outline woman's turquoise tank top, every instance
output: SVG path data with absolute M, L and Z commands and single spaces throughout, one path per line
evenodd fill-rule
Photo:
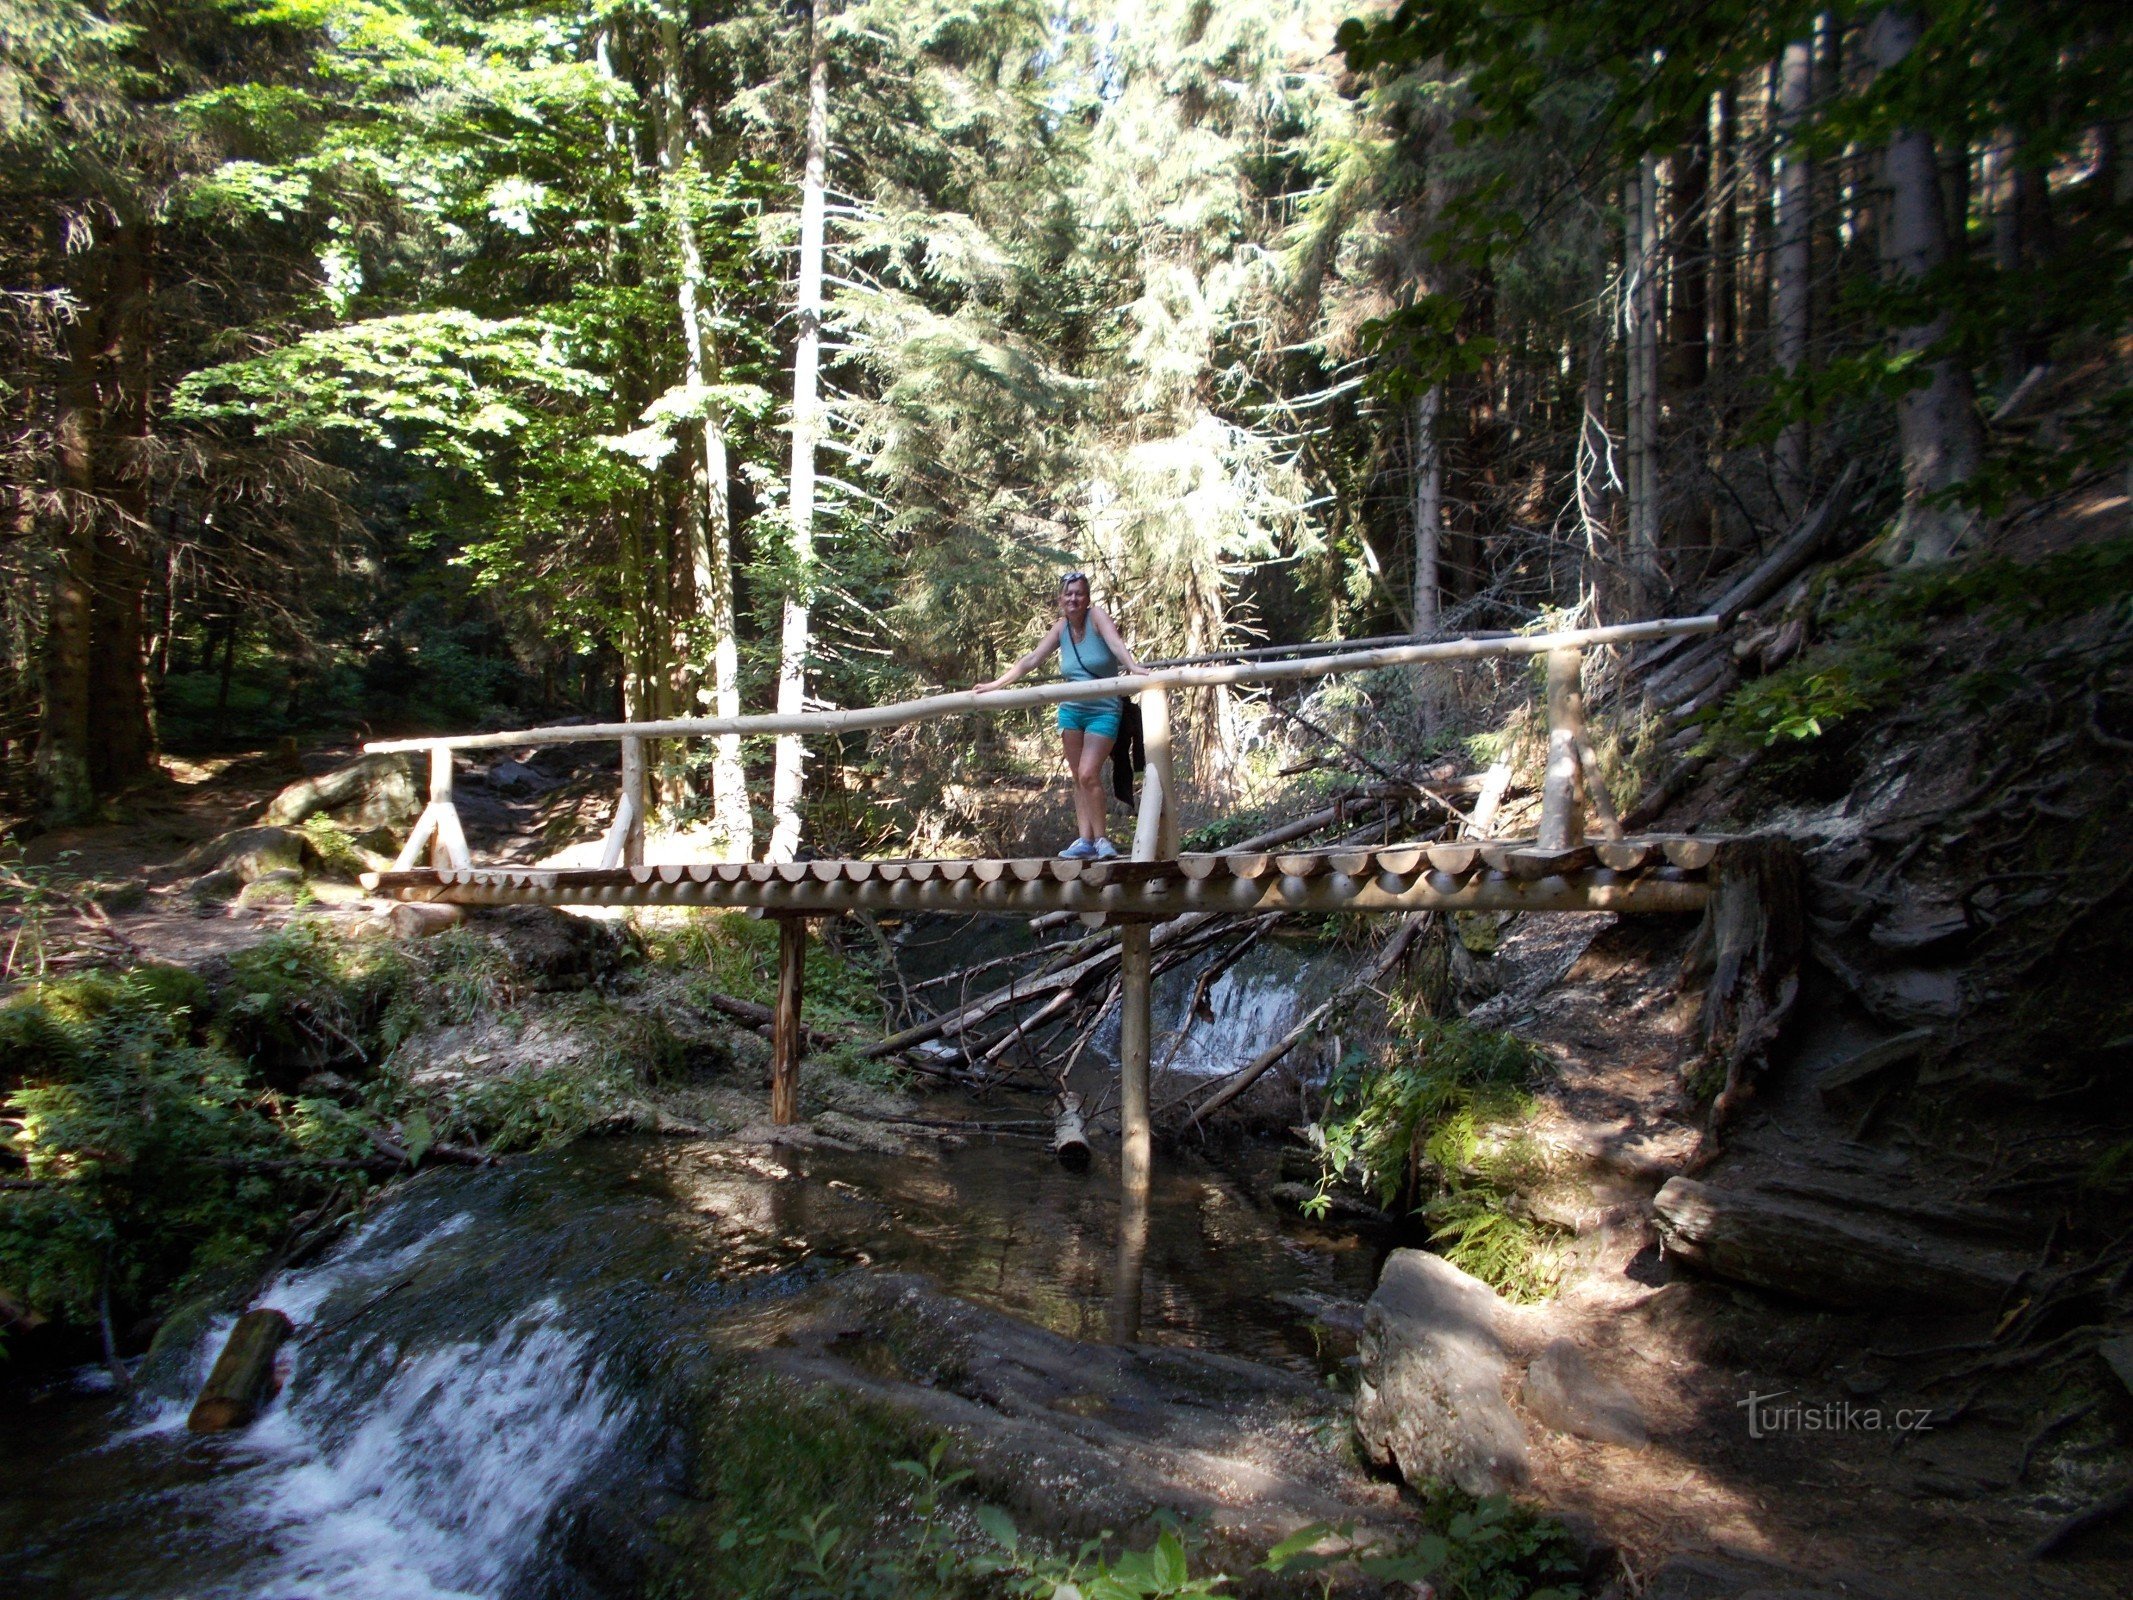
M 1071 680 L 1089 680 L 1118 676 L 1118 663 L 1106 641 L 1092 622 L 1084 622 L 1084 638 L 1077 641 L 1073 636 L 1071 625 L 1062 626 L 1060 641 L 1060 657 L 1063 676 Z
M 1085 622 L 1083 638 L 1078 641 L 1073 638 L 1071 625 L 1062 626 L 1059 649 L 1062 673 L 1069 680 L 1089 680 L 1118 676 L 1118 663 L 1099 630 L 1090 622 Z M 1068 703 L 1087 712 L 1117 712 L 1122 709 L 1118 697 L 1101 697 Z

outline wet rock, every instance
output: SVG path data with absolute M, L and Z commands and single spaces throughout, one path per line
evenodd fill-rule
M 1580 1349 L 1565 1338 L 1552 1341 L 1529 1365 L 1521 1395 L 1524 1405 L 1542 1424 L 1556 1432 L 1639 1450 L 1649 1446 L 1649 1434 L 1640 1405 L 1625 1387 L 1594 1372 Z
M 403 755 L 369 755 L 283 789 L 266 807 L 258 820 L 263 824 L 290 827 L 323 812 L 351 830 L 403 827 L 421 811 L 425 798 L 418 786 L 413 758 Z
M 2097 1347 L 2098 1354 L 2110 1368 L 2129 1395 L 2133 1395 L 2133 1334 L 2102 1340 Z
M 1412 1486 L 1447 1480 L 1476 1496 L 1504 1492 L 1524 1484 L 1528 1475 L 1524 1431 L 1502 1392 L 1508 1360 L 1496 1327 L 1504 1309 L 1491 1289 L 1439 1257 L 1414 1249 L 1394 1251 L 1367 1306 L 1361 1343 L 1362 1371 L 1355 1404 L 1356 1428 L 1366 1454 L 1377 1465 L 1395 1467 Z
M 810 1295 L 767 1311 L 745 1336 L 771 1371 L 887 1409 L 951 1439 L 950 1463 L 974 1471 L 973 1490 L 1006 1508 L 1023 1526 L 1080 1538 L 1108 1528 L 1136 1539 L 1147 1536 L 1159 1511 L 1192 1518 L 1211 1535 L 1217 1551 L 1259 1548 L 1311 1522 L 1360 1524 L 1366 1536 L 1397 1504 L 1385 1486 L 1371 1484 L 1328 1436 L 1329 1395 L 1307 1379 L 1217 1353 L 1145 1345 L 1121 1346 L 1080 1342 L 944 1294 L 916 1276 L 852 1272 Z
M 234 873 L 238 884 L 248 884 L 271 873 L 288 870 L 301 871 L 306 843 L 301 833 L 284 826 L 253 826 L 225 833 L 195 848 L 180 861 L 179 870 L 186 874 Z

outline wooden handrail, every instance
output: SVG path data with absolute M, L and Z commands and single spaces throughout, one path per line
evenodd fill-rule
M 369 754 L 654 738 L 833 733 L 898 725 L 956 715 L 987 714 L 1120 694 L 1137 695 L 1146 690 L 1254 685 L 1396 666 L 1543 654 L 1558 649 L 1627 644 L 1717 631 L 1723 623 L 1717 616 L 1698 616 L 1502 638 L 1470 638 L 1287 660 L 1173 668 L 1103 680 L 1069 681 L 983 693 L 962 691 L 880 706 L 813 712 L 557 726 L 503 732 L 371 741 L 362 747 Z

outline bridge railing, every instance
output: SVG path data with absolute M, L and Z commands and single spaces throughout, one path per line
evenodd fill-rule
M 1606 834 L 1619 835 L 1583 727 L 1578 687 L 1584 648 L 1628 645 L 1716 631 L 1720 617 L 1695 616 L 1535 634 L 1443 640 L 1285 659 L 1182 665 L 1103 680 L 1063 681 L 989 692 L 961 691 L 884 705 L 810 712 L 568 725 L 368 742 L 366 753 L 428 753 L 430 760 L 429 800 L 395 866 L 404 870 L 422 862 L 464 869 L 472 862 L 452 798 L 454 752 L 545 744 L 617 741 L 621 746 L 621 791 L 599 864 L 606 867 L 643 864 L 646 809 L 645 740 L 842 733 L 970 714 L 982 715 L 1113 695 L 1134 695 L 1141 703 L 1147 763 L 1132 855 L 1137 860 L 1168 859 L 1176 854 L 1175 782 L 1166 694 L 1172 689 L 1253 686 L 1398 666 L 1445 664 L 1497 657 L 1549 656 L 1547 703 L 1549 744 L 1539 842 L 1542 849 L 1566 849 L 1584 836 L 1581 796 Z

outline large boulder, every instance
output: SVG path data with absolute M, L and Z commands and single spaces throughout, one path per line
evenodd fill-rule
M 1476 1496 L 1507 1492 L 1524 1484 L 1528 1476 L 1525 1431 L 1503 1394 L 1508 1360 L 1499 1324 L 1511 1313 L 1488 1286 L 1428 1252 L 1406 1249 L 1394 1251 L 1366 1308 L 1360 1350 L 1362 1366 L 1354 1419 L 1365 1453 L 1378 1466 L 1393 1467 L 1413 1486 L 1447 1481 Z
M 353 832 L 380 827 L 403 828 L 422 811 L 426 796 L 418 783 L 414 759 L 405 755 L 367 755 L 313 778 L 292 784 L 278 793 L 257 819 L 263 824 L 290 827 L 323 812 Z

